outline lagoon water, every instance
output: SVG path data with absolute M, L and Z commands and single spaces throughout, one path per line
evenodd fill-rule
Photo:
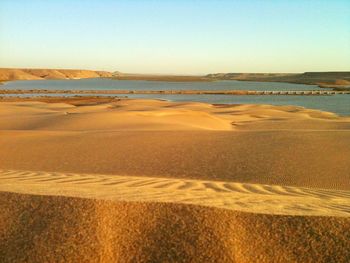
M 10 82 L 6 84 L 6 89 L 39 89 L 72 90 L 264 90 L 269 91 L 282 90 L 280 91 L 289 90 L 319 90 L 320 88 L 315 85 L 293 84 L 289 83 L 265 82 L 239 81 L 230 80 L 226 81 L 202 82 L 176 82 L 154 81 L 115 80 L 109 79 L 100 79 L 59 80 L 42 80 L 16 81 Z
M 7 83 L 0 88 L 7 89 L 43 89 L 66 90 L 265 90 L 269 91 L 278 90 L 319 90 L 320 88 L 315 85 L 310 85 L 283 83 L 240 81 L 226 81 L 204 82 L 171 82 L 149 81 L 114 80 L 108 79 L 82 79 L 80 80 L 49 80 L 15 81 Z M 253 95 L 246 96 L 228 95 L 187 95 L 179 94 L 175 95 L 149 94 L 128 94 L 127 97 L 132 98 L 153 98 L 170 100 L 175 101 L 195 101 L 220 104 L 261 104 L 284 105 L 293 105 L 333 112 L 342 115 L 350 116 L 350 95 L 314 96 L 301 96 L 293 95 L 289 96 L 277 95 L 265 95 L 261 96 Z M 62 94 L 50 94 L 54 96 L 62 96 Z M 29 97 L 34 95 L 25 95 Z

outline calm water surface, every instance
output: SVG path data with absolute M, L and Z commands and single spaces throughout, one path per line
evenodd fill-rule
M 206 82 L 175 82 L 139 81 L 123 81 L 104 79 L 86 79 L 82 80 L 50 80 L 28 81 L 16 81 L 7 83 L 0 88 L 7 89 L 50 89 L 65 90 L 69 89 L 84 90 L 106 90 L 110 89 L 131 90 L 186 90 L 190 89 L 195 90 L 314 90 L 321 89 L 316 86 L 312 85 L 293 84 L 285 83 L 272 83 L 228 81 Z M 153 98 L 177 101 L 195 101 L 221 104 L 261 104 L 284 105 L 293 105 L 333 112 L 342 115 L 350 116 L 350 95 L 314 96 L 290 96 L 268 95 L 260 96 L 252 95 L 246 96 L 224 95 L 187 95 L 179 94 L 173 95 L 163 94 L 128 94 L 127 97 L 132 98 Z M 60 94 L 51 94 L 51 96 L 63 96 Z M 23 96 L 34 96 L 29 94 Z M 100 95 L 111 96 L 105 94 Z
M 152 81 L 115 80 L 107 79 L 81 79 L 79 80 L 41 80 L 17 81 L 9 82 L 5 84 L 4 88 L 9 89 L 43 89 L 66 90 L 74 89 L 77 90 L 107 90 L 111 89 L 118 90 L 264 90 L 268 91 L 281 90 L 319 90 L 320 88 L 315 85 L 293 84 L 288 83 L 264 82 L 238 81 L 231 80 L 227 81 L 203 82 L 174 82 Z

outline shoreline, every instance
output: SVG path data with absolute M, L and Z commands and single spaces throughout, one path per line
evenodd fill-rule
M 245 90 L 56 90 L 40 89 L 22 90 L 18 90 L 0 89 L 0 94 L 165 94 L 170 95 L 174 94 L 189 95 L 239 95 L 243 96 L 250 95 L 304 95 L 308 96 L 346 94 L 350 94 L 350 91 L 335 91 L 329 90 L 325 91 L 321 90 L 304 90 L 292 91 L 294 90 L 286 91 L 267 91 Z

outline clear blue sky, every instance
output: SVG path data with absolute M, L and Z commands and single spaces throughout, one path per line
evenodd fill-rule
M 120 1 L 96 0 L 0 0 L 0 67 L 72 68 L 108 70 L 114 71 L 151 73 L 196 74 L 220 72 L 292 72 L 315 71 L 350 70 L 350 0 L 315 1 L 309 0 L 299 1 L 282 0 L 200 1 L 181 0 L 165 1 L 138 0 Z

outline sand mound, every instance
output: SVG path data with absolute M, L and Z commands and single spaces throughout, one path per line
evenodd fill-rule
M 33 80 L 42 79 L 38 76 L 35 76 L 30 73 L 24 71 L 20 69 L 0 69 L 0 79 L 1 81 L 18 80 Z
M 78 106 L 68 105 L 63 108 L 61 103 L 57 105 L 40 102 L 2 102 L 0 106 L 1 114 L 0 129 L 7 130 L 63 130 L 67 131 L 116 130 L 236 130 L 243 127 L 258 125 L 260 129 L 275 129 L 278 125 L 286 129 L 310 129 L 314 127 L 319 129 L 333 127 L 350 129 L 350 118 L 341 118 L 332 113 L 306 109 L 301 107 L 261 105 L 240 105 L 232 106 L 220 105 L 216 106 L 204 103 L 180 103 L 152 100 L 117 100 L 110 103 L 94 105 Z M 13 119 L 13 113 L 23 117 Z
M 198 206 L 176 204 L 119 202 L 65 197 L 40 196 L 9 193 L 0 193 L 0 244 L 0 262 L 7 262 L 273 262 L 347 262 L 349 256 L 350 236 L 348 231 L 350 224 L 349 218 L 294 216 L 282 216 L 244 213 Z
M 107 77 L 111 77 L 113 73 L 103 71 L 81 70 L 74 70 L 52 69 L 14 69 L 0 68 L 0 81 L 25 80 L 51 79 L 71 79 L 90 78 Z
M 158 81 L 185 82 L 211 81 L 211 79 L 203 76 L 192 76 L 170 75 L 160 75 L 138 74 L 130 74 L 126 73 L 102 71 L 86 70 L 60 69 L 27 69 L 5 68 L 0 68 L 0 81 L 24 80 L 47 79 L 69 79 L 92 78 L 105 77 L 112 78 L 120 80 L 137 80 Z
M 2 117 L 0 121 L 0 125 L 1 129 L 14 130 L 23 130 L 27 129 L 34 130 L 72 130 L 76 131 L 101 130 L 195 130 L 199 129 L 218 130 L 231 130 L 232 126 L 229 120 L 223 119 L 208 112 L 195 109 L 196 105 L 189 104 L 183 107 L 177 107 L 166 102 L 156 101 L 151 102 L 139 101 L 130 103 L 130 102 L 116 102 L 113 104 L 106 104 L 76 107 L 72 106 L 62 107 L 56 107 L 46 103 L 33 102 L 11 103 L 3 103 L 0 105 Z M 14 114 L 18 114 L 26 118 L 25 123 L 22 119 L 10 120 Z

